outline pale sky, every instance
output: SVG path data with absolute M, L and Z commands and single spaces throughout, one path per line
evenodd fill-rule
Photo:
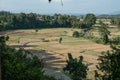
M 63 5 L 64 3 L 63 7 L 61 4 L 61 0 L 52 0 L 51 4 L 50 2 L 49 4 L 48 0 L 0 0 L 0 12 L 1 10 L 8 11 L 17 13 L 22 12 L 28 13 L 30 12 L 44 14 L 52 14 L 56 13 L 67 14 L 75 14 L 73 13 L 82 14 L 87 13 L 102 14 L 112 13 L 113 12 L 120 11 L 120 0 L 63 0 Z

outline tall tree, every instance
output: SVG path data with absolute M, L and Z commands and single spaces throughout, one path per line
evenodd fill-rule
M 84 20 L 84 22 L 88 27 L 88 28 L 92 27 L 92 24 L 93 26 L 96 22 L 96 18 L 94 14 L 87 14 Z
M 101 26 L 98 27 L 98 29 L 100 33 L 103 44 L 105 44 L 109 43 L 109 40 L 108 35 L 110 35 L 110 31 L 107 29 L 107 25 L 101 22 L 100 23 Z

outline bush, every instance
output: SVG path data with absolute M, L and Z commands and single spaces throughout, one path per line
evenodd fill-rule
M 40 30 L 36 29 L 35 28 L 35 32 L 38 32 Z
M 65 68 L 63 70 L 68 72 L 68 73 L 73 80 L 82 80 L 86 78 L 88 67 L 84 64 L 83 63 L 83 56 L 81 56 L 80 55 L 79 60 L 76 58 L 74 59 L 71 54 L 72 53 L 68 53 L 68 57 L 67 64 Z
M 74 31 L 72 36 L 76 38 L 78 38 L 80 35 L 78 31 Z
M 82 32 L 80 34 L 79 32 L 79 37 L 83 37 L 84 36 Z
M 94 37 L 93 40 L 95 42 L 98 44 L 104 44 L 105 45 L 109 43 L 110 42 L 106 40 L 101 38 Z
M 101 74 L 99 71 L 98 75 L 99 73 L 98 78 L 97 80 L 120 80 L 120 50 L 116 49 L 118 50 L 113 49 L 112 51 L 103 52 L 101 56 L 100 55 L 98 59 L 99 61 L 99 62 L 97 66 L 96 66 L 98 70 L 102 72 Z
M 93 41 L 96 42 L 98 44 L 103 44 L 103 43 L 102 39 L 95 37 L 94 36 Z

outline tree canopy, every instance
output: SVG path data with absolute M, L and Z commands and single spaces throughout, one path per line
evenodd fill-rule
M 1 38 L 0 36 L 0 67 L 1 72 L 0 74 L 2 78 L 1 80 L 56 80 L 53 78 L 49 77 L 45 75 L 44 74 L 43 67 L 44 65 L 42 61 L 39 61 L 41 60 L 37 58 L 39 57 L 33 55 L 29 52 L 23 49 L 17 50 L 14 49 L 9 47 L 9 46 L 6 45 L 6 40 L 10 39 L 8 38 L 10 37 L 6 37 L 2 36 Z
M 92 24 L 93 26 L 96 22 L 96 18 L 94 14 L 87 14 L 84 20 L 84 23 L 87 24 L 88 27 L 92 27 Z

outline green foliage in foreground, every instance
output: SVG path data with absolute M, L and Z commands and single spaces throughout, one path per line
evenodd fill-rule
M 72 53 L 68 53 L 68 57 L 67 64 L 65 68 L 63 70 L 68 72 L 73 80 L 82 80 L 86 78 L 88 68 L 85 64 L 81 63 L 83 62 L 83 58 L 84 57 L 80 56 L 78 61 L 76 58 L 74 60 L 73 58 L 71 54 Z
M 6 42 L 7 39 L 8 41 L 8 37 L 6 37 L 2 36 L 1 38 L 0 36 L 0 60 L 1 58 L 0 67 L 1 68 L 0 71 L 1 69 L 2 80 L 56 80 L 53 78 L 51 78 L 44 75 L 43 66 L 43 65 L 42 61 L 39 60 L 37 56 L 34 56 L 30 53 L 29 52 L 22 49 L 18 50 L 13 49 L 7 46 L 5 42 Z
M 100 58 L 98 60 L 100 61 L 98 66 L 96 67 L 101 71 L 103 72 L 97 76 L 99 80 L 120 80 L 120 49 L 118 49 L 112 46 L 113 50 L 111 51 L 103 52 L 103 55 L 98 57 Z

